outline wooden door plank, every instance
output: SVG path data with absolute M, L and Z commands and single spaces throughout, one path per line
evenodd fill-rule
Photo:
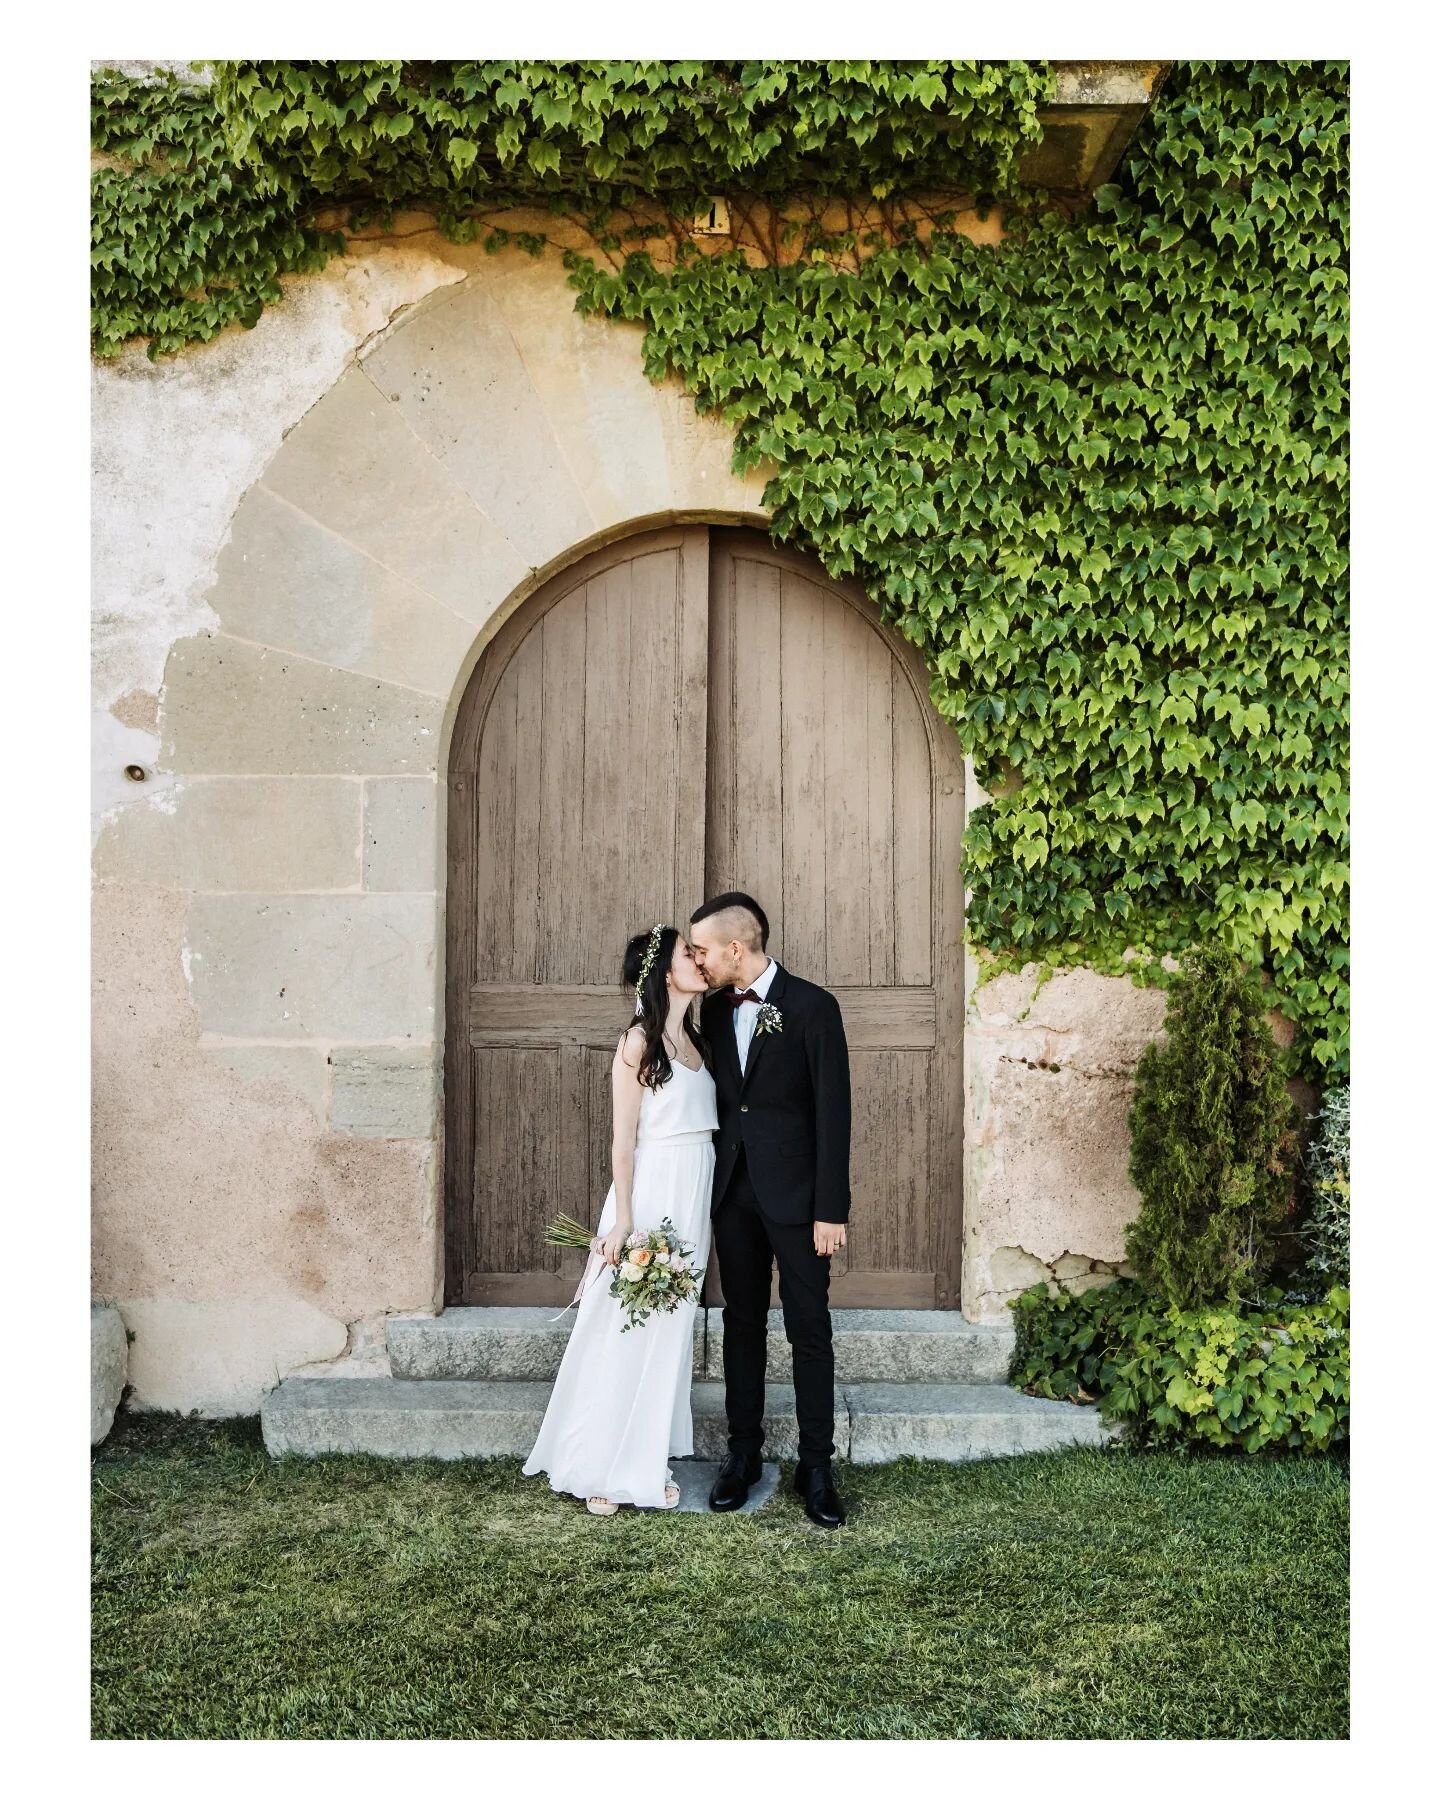
M 553 958 L 548 983 L 619 979 L 619 953 L 627 936 L 640 928 L 631 904 L 628 859 L 635 854 L 634 828 L 636 771 L 631 768 L 630 719 L 627 698 L 630 686 L 632 569 L 629 561 L 604 570 L 587 584 L 585 596 L 585 638 L 582 656 L 572 671 L 573 691 L 571 709 L 585 722 L 580 754 L 569 761 L 564 779 L 580 800 L 574 832 L 564 847 L 567 865 L 558 878 L 577 903 L 565 913 L 570 943 Z
M 505 747 L 513 774 L 510 831 L 512 846 L 509 890 L 511 898 L 510 952 L 503 975 L 518 982 L 538 980 L 541 957 L 540 931 L 542 882 L 540 859 L 540 841 L 542 814 L 541 760 L 530 748 L 541 742 L 553 720 L 546 716 L 544 689 L 543 631 L 531 632 L 516 652 L 505 678 L 516 686 L 515 728 Z
M 679 554 L 671 550 L 636 559 L 630 564 L 630 657 L 625 679 L 611 703 L 614 735 L 622 757 L 621 771 L 627 822 L 621 845 L 622 880 L 616 887 L 616 909 L 610 916 L 610 934 L 615 940 L 610 963 L 616 970 L 625 937 L 656 922 L 673 923 L 675 822 L 681 806 L 681 779 L 678 761 L 678 639 L 681 626 L 680 583 L 683 571 Z
M 594 583 L 588 583 L 549 611 L 540 625 L 545 731 L 539 740 L 518 744 L 517 755 L 538 757 L 541 766 L 540 869 L 538 951 L 535 979 L 544 982 L 582 978 L 583 947 L 577 935 L 590 874 L 589 843 L 582 841 L 583 792 L 579 772 L 586 766 L 587 734 L 584 703 L 587 661 L 587 598 Z
M 676 736 L 677 780 L 680 799 L 674 818 L 673 881 L 670 916 L 679 929 L 687 930 L 690 914 L 708 896 L 706 887 L 710 622 L 710 552 L 708 527 L 685 528 L 679 553 L 676 644 L 677 731 Z
M 896 924 L 894 900 L 894 801 L 895 773 L 893 759 L 892 703 L 893 655 L 882 639 L 862 626 L 866 663 L 865 685 L 866 697 L 867 864 L 865 884 L 868 936 L 868 979 L 877 988 L 896 985 Z
M 892 662 L 892 762 L 894 773 L 894 824 L 893 879 L 895 934 L 895 979 L 902 985 L 926 985 L 931 981 L 933 907 L 936 895 L 932 892 L 932 775 L 930 746 L 925 727 L 903 668 Z
M 473 832 L 466 838 L 476 861 L 473 902 L 475 965 L 481 980 L 513 979 L 515 975 L 514 942 L 515 907 L 512 879 L 515 857 L 515 780 L 518 686 L 513 670 L 507 670 L 505 678 L 497 687 L 486 722 L 474 784 L 480 807 L 478 836 Z
M 830 601 L 823 610 L 825 657 L 825 790 L 826 859 L 825 924 L 828 984 L 862 985 L 869 980 L 868 903 L 866 884 L 867 705 L 865 628 L 847 607 Z
M 735 886 L 753 895 L 765 911 L 770 925 L 769 951 L 779 957 L 778 945 L 785 945 L 783 880 L 780 735 L 782 714 L 779 570 L 759 560 L 736 559 L 733 566 L 734 721 L 735 811 L 732 836 Z
M 736 776 L 735 735 L 734 560 L 727 554 L 717 554 L 713 549 L 708 559 L 708 675 L 706 765 L 705 875 L 702 885 L 707 897 L 735 886 L 735 788 Z
M 824 622 L 825 596 L 811 583 L 785 569 L 781 587 L 781 657 L 784 681 L 784 710 L 781 722 L 781 830 L 784 849 L 782 884 L 786 930 L 780 961 L 805 977 L 828 987 L 832 980 L 825 927 L 825 899 L 827 883 L 825 816 L 825 687 Z

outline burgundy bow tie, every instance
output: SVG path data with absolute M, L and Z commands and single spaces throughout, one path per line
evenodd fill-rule
M 732 991 L 729 996 L 732 1007 L 737 1008 L 746 1001 L 753 1001 L 758 1004 L 762 1003 L 761 998 L 753 989 L 748 988 L 742 992 L 736 993 Z

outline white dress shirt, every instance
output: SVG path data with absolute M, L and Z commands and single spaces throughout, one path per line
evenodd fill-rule
M 759 1008 L 754 1002 L 748 1001 L 733 1008 L 737 1051 L 742 1075 L 745 1070 L 749 1047 L 754 1034 Z M 739 983 L 732 984 L 732 992 L 745 992 L 747 986 L 764 999 L 778 966 L 772 957 L 761 975 L 749 984 Z

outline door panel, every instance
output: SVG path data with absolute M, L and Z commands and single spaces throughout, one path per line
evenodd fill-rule
M 834 991 L 845 1019 L 852 1075 L 852 1215 L 845 1248 L 831 1266 L 835 1305 L 956 1305 L 958 1290 L 959 1117 L 936 1099 L 943 1087 L 960 1082 L 958 908 L 953 915 L 956 944 L 941 944 L 944 895 L 936 882 L 936 841 L 957 858 L 963 798 L 958 744 L 942 721 L 927 722 L 928 678 L 916 655 L 881 627 L 868 600 L 755 534 L 715 530 L 711 537 L 710 737 L 708 759 L 706 891 L 736 888 L 753 893 L 770 917 L 769 951 L 787 968 Z
M 609 1059 L 631 1013 L 619 970 L 625 937 L 659 920 L 685 919 L 703 880 L 707 555 L 705 528 L 672 528 L 586 559 L 507 623 L 483 658 L 457 721 L 451 783 L 452 868 L 470 870 L 452 881 L 449 914 L 447 1093 L 464 1096 L 447 1106 L 447 1296 L 472 1303 L 565 1304 L 582 1258 L 543 1244 L 544 1227 L 559 1209 L 593 1221 L 609 1186 Z

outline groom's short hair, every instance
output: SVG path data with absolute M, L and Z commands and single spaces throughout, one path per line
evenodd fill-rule
M 711 898 L 690 915 L 690 924 L 723 914 L 733 914 L 733 919 L 724 919 L 719 927 L 752 949 L 765 949 L 768 941 L 768 919 L 759 904 L 748 894 L 738 891 L 730 891 Z

